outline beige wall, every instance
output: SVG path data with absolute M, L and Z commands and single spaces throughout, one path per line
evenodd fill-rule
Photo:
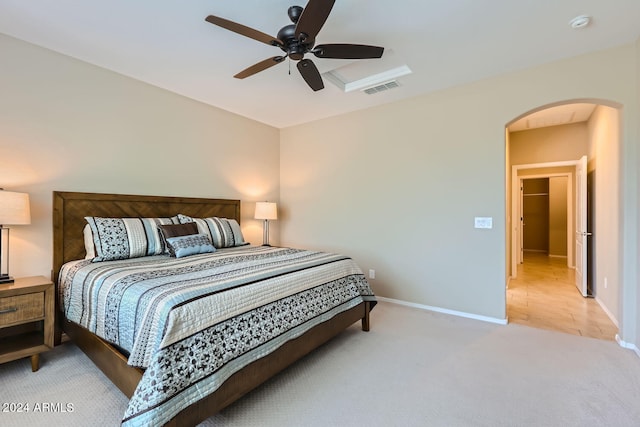
M 512 228 L 513 230 L 511 214 L 512 196 L 512 191 L 510 191 L 512 179 L 512 168 L 510 162 L 511 155 L 510 152 L 510 133 L 506 126 L 504 130 L 505 148 L 505 177 L 504 188 L 508 190 L 505 193 L 505 247 L 508 248 L 506 252 L 505 277 L 510 278 L 512 275 L 511 271 L 513 259 L 513 251 L 511 250 Z M 505 286 L 508 286 L 508 278 Z
M 595 173 L 595 178 L 593 195 L 594 217 L 593 229 L 595 270 L 594 284 L 596 297 L 600 302 L 612 315 L 616 321 L 620 318 L 620 272 L 622 267 L 620 254 L 621 246 L 621 240 L 618 234 L 620 228 L 619 211 L 615 208 L 620 205 L 620 175 L 619 171 L 620 151 L 617 141 L 619 140 L 619 115 L 616 109 L 604 106 L 598 106 L 591 117 L 588 127 L 589 133 L 589 151 L 591 155 L 589 159 L 589 171 Z
M 248 239 L 257 244 L 262 242 L 261 223 L 252 219 L 254 201 L 267 199 L 277 201 L 279 196 L 279 130 L 70 58 L 0 35 L 2 62 L 0 69 L 0 157 L 3 165 L 0 169 L 0 187 L 10 190 L 29 192 L 31 198 L 32 224 L 28 226 L 13 226 L 11 232 L 11 273 L 15 276 L 50 274 L 52 262 L 52 190 L 237 198 L 243 201 L 243 229 Z M 277 224 L 273 224 L 273 242 L 277 241 Z
M 281 199 L 287 210 L 287 220 L 282 223 L 281 238 L 284 244 L 342 251 L 353 256 L 365 270 L 375 268 L 378 276 L 371 284 L 380 296 L 501 319 L 505 318 L 505 125 L 517 117 L 538 107 L 563 101 L 590 98 L 614 101 L 624 105 L 623 151 L 635 146 L 638 115 L 636 92 L 628 89 L 635 84 L 636 46 L 626 46 L 574 58 L 391 104 L 286 129 L 281 132 Z M 473 216 L 491 216 L 495 222 L 492 230 L 473 229 Z M 627 181 L 623 193 L 637 206 L 637 181 Z M 637 236 L 637 224 L 628 217 L 624 225 L 633 236 Z M 624 285 L 635 289 L 638 283 L 634 280 Z M 637 255 L 631 250 L 626 257 Z
M 586 123 L 578 123 L 574 124 L 554 126 L 543 128 L 521 131 L 511 133 L 511 165 L 531 164 L 579 160 L 582 156 L 587 154 L 588 146 L 588 136 Z
M 632 260 L 628 260 L 631 261 L 631 266 L 625 266 L 623 272 L 628 276 L 635 274 L 636 283 L 635 292 L 635 307 L 636 311 L 635 322 L 635 338 L 634 342 L 636 347 L 636 351 L 640 356 L 640 263 L 633 264 Z M 632 164 L 640 165 L 640 151 L 637 147 L 640 143 L 640 120 L 636 120 L 636 150 L 632 152 L 628 152 L 622 154 L 629 156 Z M 636 93 L 637 103 L 640 107 L 640 39 L 635 43 L 636 51 Z M 625 293 L 625 298 L 623 302 L 625 314 L 631 312 L 633 307 L 633 293 L 630 291 Z M 638 250 L 638 245 L 640 241 L 640 227 L 636 231 L 636 239 L 631 242 L 627 240 L 623 248 L 628 251 L 628 245 L 635 243 L 635 249 Z M 640 174 L 636 173 L 634 177 L 636 182 L 637 188 L 640 189 Z M 640 213 L 640 198 L 636 198 L 636 213 Z M 629 315 L 625 317 L 625 324 L 630 324 L 634 319 Z M 633 178 L 625 174 L 624 179 L 631 179 Z M 631 330 L 627 336 L 632 334 Z M 635 271 L 630 271 L 635 267 Z

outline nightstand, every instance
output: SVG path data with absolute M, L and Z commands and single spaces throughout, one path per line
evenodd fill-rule
M 50 280 L 42 276 L 17 278 L 14 283 L 0 284 L 0 363 L 2 363 L 27 357 L 31 357 L 31 364 L 33 373 L 39 369 L 39 354 L 54 347 L 54 285 Z

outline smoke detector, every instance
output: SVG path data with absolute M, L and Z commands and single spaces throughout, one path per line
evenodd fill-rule
M 591 17 L 587 15 L 581 15 L 574 18 L 569 22 L 570 26 L 574 29 L 579 29 L 587 27 L 591 22 Z

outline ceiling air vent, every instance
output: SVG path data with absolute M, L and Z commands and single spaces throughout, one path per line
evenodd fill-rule
M 412 73 L 408 66 L 404 65 L 398 66 L 394 68 L 388 68 L 388 64 L 383 64 L 386 70 L 377 72 L 373 71 L 381 68 L 374 68 L 374 64 L 380 64 L 379 62 L 371 63 L 365 61 L 357 62 L 324 73 L 322 76 L 335 85 L 346 93 L 357 91 L 372 94 L 384 90 L 394 88 L 399 86 L 397 79 L 401 77 Z
M 364 89 L 363 90 L 366 94 L 371 95 L 384 91 L 391 89 L 393 89 L 399 87 L 399 84 L 397 80 L 393 80 L 391 81 Z

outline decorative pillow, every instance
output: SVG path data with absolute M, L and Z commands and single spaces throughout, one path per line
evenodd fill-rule
M 198 229 L 196 223 L 190 222 L 191 223 L 179 224 L 162 224 L 158 226 L 162 234 L 165 238 L 176 237 L 194 234 L 198 234 Z
M 167 243 L 170 255 L 179 258 L 197 254 L 210 253 L 215 252 L 215 249 L 207 235 L 203 234 L 194 234 L 188 235 L 167 238 Z
M 124 259 L 163 254 L 165 250 L 165 244 L 158 229 L 159 224 L 173 224 L 172 218 L 119 218 L 85 217 L 91 229 L 95 251 L 93 262 Z
M 192 222 L 196 222 L 199 233 L 207 235 L 215 248 L 223 248 L 247 245 L 249 243 L 244 240 L 240 227 L 237 221 L 232 219 L 214 217 L 204 218 L 193 218 L 179 213 L 178 218 L 180 223 L 184 224 Z
M 169 247 L 165 239 L 172 237 L 176 237 L 188 235 L 198 234 L 198 229 L 196 224 L 192 222 L 193 223 L 181 224 L 170 224 L 164 225 L 162 224 L 158 226 L 161 233 L 161 236 L 165 245 L 165 253 L 170 253 Z

